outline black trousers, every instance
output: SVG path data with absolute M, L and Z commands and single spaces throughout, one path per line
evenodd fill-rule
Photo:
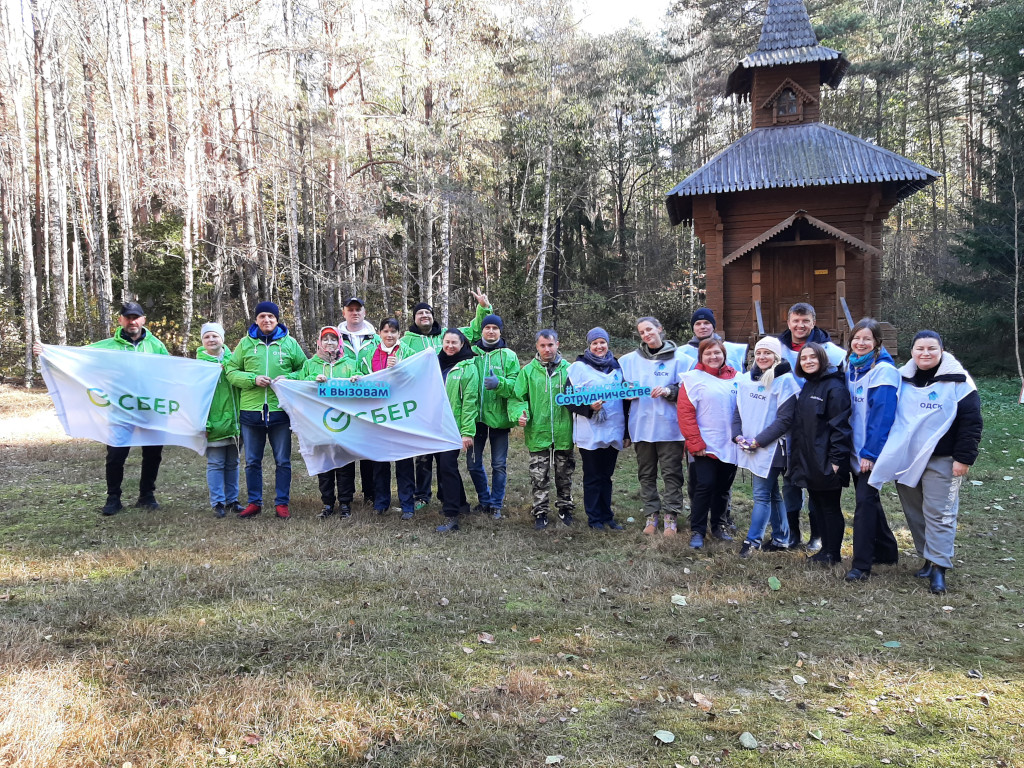
M 342 467 L 330 470 L 317 475 L 322 504 L 334 506 L 335 502 L 351 504 L 355 491 L 355 462 Z M 337 495 L 334 489 L 337 485 Z
M 439 496 L 442 502 L 442 512 L 445 517 L 452 518 L 469 511 L 465 489 L 459 466 L 459 459 L 461 451 L 456 449 L 435 454 L 438 464 L 438 480 Z
M 162 452 L 163 446 L 142 446 L 142 462 L 139 486 L 139 498 L 143 500 L 151 500 L 154 496 L 159 467 L 162 459 Z M 107 446 L 106 467 L 106 483 L 108 496 L 121 498 L 121 489 L 124 473 L 124 466 L 130 451 L 130 447 L 117 447 Z
M 712 530 L 723 527 L 727 524 L 726 513 L 730 491 L 737 470 L 736 465 L 723 462 L 716 458 L 705 456 L 693 456 L 693 493 L 690 516 L 690 528 L 693 533 L 707 534 L 709 518 Z
M 856 499 L 853 530 L 853 555 L 851 567 L 869 572 L 874 563 L 893 564 L 897 562 L 899 553 L 897 542 L 888 524 L 880 498 L 879 490 L 869 485 L 868 481 L 870 473 L 859 473 L 854 475 Z
M 590 524 L 607 524 L 613 520 L 612 501 L 613 477 L 619 451 L 612 446 L 598 449 L 590 450 L 580 449 L 580 453 L 583 472 L 583 491 L 584 507 Z
M 845 519 L 842 514 L 840 502 L 842 490 L 817 491 L 808 490 L 809 502 L 808 506 L 812 524 L 812 532 L 815 527 L 815 517 L 817 517 L 817 530 L 821 534 L 822 544 L 822 552 L 831 556 L 837 563 L 841 558 L 841 550 L 842 542 L 845 531 Z
M 367 501 L 371 501 L 374 499 L 376 486 L 375 477 L 375 466 L 377 462 L 366 460 L 362 460 L 358 462 L 359 466 L 360 482 L 363 495 Z

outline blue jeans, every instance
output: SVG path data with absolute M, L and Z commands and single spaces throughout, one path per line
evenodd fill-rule
M 480 505 L 500 510 L 503 505 L 507 480 L 506 464 L 509 442 L 510 429 L 494 428 L 482 423 L 477 423 L 473 449 L 467 453 L 467 468 L 477 493 Z M 492 481 L 489 490 L 487 475 L 483 465 L 483 452 L 489 437 L 491 448 L 491 459 Z
M 782 472 L 782 468 L 772 468 L 766 478 L 755 475 L 752 476 L 752 486 L 753 504 L 750 527 L 745 540 L 762 544 L 769 521 L 772 528 L 772 543 L 781 546 L 788 546 L 790 535 L 786 510 L 779 487 L 778 478 Z
M 265 418 L 263 412 L 255 411 L 241 411 L 240 422 L 245 454 L 245 471 L 248 502 L 262 505 L 263 489 L 262 464 L 265 445 L 269 438 L 276 466 L 275 483 L 275 505 L 288 505 L 290 495 L 291 471 L 290 455 L 291 451 L 291 441 L 290 420 L 284 411 L 270 412 Z
M 803 504 L 804 493 L 803 489 L 793 485 L 789 482 L 788 478 L 784 478 L 782 490 L 782 495 L 787 514 L 790 536 L 790 546 L 800 545 L 802 541 L 800 526 L 800 515 Z M 817 511 L 812 499 L 808 495 L 808 515 L 811 539 L 820 538 L 821 534 L 819 530 Z
M 239 457 L 237 444 L 232 443 L 224 446 L 208 447 L 206 452 L 207 460 L 207 479 L 211 506 L 237 503 L 239 490 Z

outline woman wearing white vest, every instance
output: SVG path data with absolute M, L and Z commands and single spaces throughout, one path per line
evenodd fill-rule
M 853 450 L 851 458 L 856 498 L 853 532 L 853 556 L 850 569 L 845 577 L 848 582 L 868 579 L 873 564 L 895 564 L 898 560 L 898 545 L 887 521 L 878 490 L 869 483 L 869 475 L 888 437 L 895 418 L 900 377 L 891 357 L 882 345 L 881 326 L 872 318 L 864 318 L 853 327 L 847 360 L 846 379 L 852 402 Z
M 629 444 L 622 399 L 613 399 L 580 405 L 570 404 L 566 406 L 573 415 L 573 440 L 580 452 L 583 474 L 584 505 L 590 527 L 597 530 L 623 530 L 622 525 L 615 521 L 611 505 L 613 484 L 612 480 L 619 451 Z M 567 388 L 571 385 L 575 392 L 601 387 L 615 387 L 623 384 L 622 368 L 609 349 L 609 336 L 603 328 L 595 327 L 587 333 L 588 350 L 569 366 Z
M 662 324 L 655 317 L 642 317 L 636 322 L 641 341 L 639 349 L 624 355 L 620 360 L 624 379 L 652 389 L 651 396 L 631 400 L 627 406 L 629 435 L 632 439 L 637 458 L 637 469 L 646 520 L 644 534 L 656 534 L 659 513 L 663 513 L 664 535 L 675 536 L 677 529 L 677 517 L 683 506 L 683 439 L 675 419 L 675 404 L 679 390 L 678 383 L 680 374 L 690 369 L 692 363 L 680 351 L 674 342 L 666 339 Z M 657 481 L 659 467 L 665 487 L 664 497 L 659 496 Z
M 677 406 L 677 415 L 680 431 L 684 435 L 686 448 L 693 457 L 696 484 L 691 504 L 690 521 L 691 532 L 690 547 L 697 550 L 703 547 L 710 513 L 711 533 L 715 538 L 727 541 L 733 540 L 726 530 L 726 508 L 732 483 L 736 475 L 737 448 L 731 436 L 732 415 L 736 407 L 736 370 L 726 363 L 727 351 L 721 339 L 706 339 L 698 346 L 699 362 L 693 370 L 681 375 Z
M 750 528 L 738 555 L 745 558 L 761 548 L 768 523 L 772 525 L 772 538 L 762 548 L 771 551 L 787 549 L 790 535 L 786 511 L 778 482 L 786 467 L 786 457 L 783 438 L 792 422 L 800 386 L 795 380 L 788 362 L 782 359 L 781 343 L 775 336 L 760 339 L 755 346 L 754 363 L 749 372 L 737 375 L 737 406 L 732 423 L 733 441 L 742 448 L 737 455 L 737 466 L 751 471 L 753 499 Z
M 950 353 L 944 352 L 941 337 L 935 331 L 923 330 L 914 337 L 911 360 L 899 371 L 902 377 L 895 421 L 888 440 L 875 463 L 869 482 L 878 489 L 887 481 L 894 480 L 918 553 L 926 562 L 915 575 L 930 580 L 930 590 L 938 595 L 946 591 L 945 572 L 951 568 L 957 522 L 960 485 L 977 457 L 983 426 L 980 400 L 973 379 Z

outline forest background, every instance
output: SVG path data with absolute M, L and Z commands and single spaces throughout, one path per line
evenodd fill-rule
M 483 288 L 506 320 L 506 336 L 522 350 L 538 326 L 554 326 L 573 344 L 597 323 L 624 340 L 640 313 L 662 316 L 672 337 L 685 338 L 690 311 L 703 302 L 703 249 L 688 227 L 670 227 L 663 202 L 667 190 L 749 129 L 749 106 L 723 97 L 725 76 L 756 44 L 765 7 L 763 0 L 674 0 L 657 31 L 636 24 L 606 36 L 583 31 L 578 9 L 557 0 L 470 2 L 460 0 L 193 0 L 4 0 L 0 14 L 0 229 L 0 377 L 30 383 L 34 373 L 26 338 L 75 345 L 108 336 L 120 300 L 137 298 L 147 309 L 150 326 L 177 355 L 194 351 L 202 321 L 220 319 L 238 339 L 258 299 L 277 300 L 292 332 L 307 348 L 319 325 L 338 323 L 348 296 L 364 297 L 371 323 L 425 299 L 443 322 L 468 318 L 471 288 Z M 1024 206 L 1024 0 L 809 0 L 807 5 L 820 40 L 854 62 L 840 88 L 823 92 L 822 120 L 941 172 L 942 179 L 898 206 L 886 223 L 882 318 L 899 327 L 903 344 L 922 326 L 938 329 L 974 372 L 1020 372 L 1021 211 Z

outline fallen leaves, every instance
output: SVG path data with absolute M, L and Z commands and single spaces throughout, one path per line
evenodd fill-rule
M 800 675 L 793 675 L 793 681 L 798 685 L 803 686 L 807 684 L 807 679 Z
M 548 755 L 545 760 L 545 764 L 548 765 L 559 764 L 566 758 L 562 755 Z
M 781 581 L 777 577 L 773 576 L 767 580 L 769 588 L 774 591 L 777 591 L 781 589 Z
M 890 648 L 901 648 L 901 643 L 895 640 L 885 641 L 887 642 L 882 643 L 883 647 Z
M 746 749 L 757 749 L 759 745 L 757 739 L 749 732 L 744 731 L 739 738 L 739 742 L 742 747 Z
M 692 695 L 693 700 L 700 709 L 705 712 L 710 712 L 714 705 L 712 699 L 698 692 L 694 692 Z
M 675 605 L 682 606 L 687 606 L 687 601 L 685 596 L 678 594 L 674 594 L 671 598 L 671 603 Z
M 675 734 L 670 731 L 664 730 L 659 730 L 654 732 L 654 737 L 662 743 L 667 744 L 673 743 L 676 739 Z
M 491 645 L 496 643 L 494 636 L 488 633 L 484 632 L 480 632 L 477 636 L 477 640 L 482 644 L 486 644 Z

